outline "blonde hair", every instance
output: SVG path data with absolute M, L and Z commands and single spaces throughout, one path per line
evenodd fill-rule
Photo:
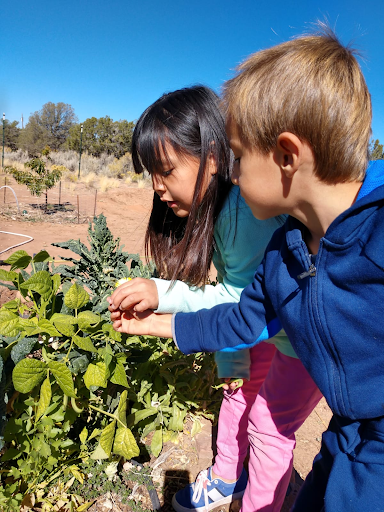
M 251 55 L 238 68 L 238 75 L 225 83 L 223 90 L 223 104 L 226 116 L 237 124 L 242 143 L 252 147 L 264 154 L 271 152 L 276 145 L 279 134 L 286 131 L 294 134 L 311 145 L 315 160 L 315 173 L 318 178 L 329 184 L 363 179 L 368 161 L 368 148 L 371 131 L 371 103 L 369 91 L 355 55 L 356 51 L 341 44 L 333 32 L 320 22 L 321 32 L 311 35 L 305 35 Z

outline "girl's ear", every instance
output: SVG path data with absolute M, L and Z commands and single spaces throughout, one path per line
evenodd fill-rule
M 299 166 L 303 148 L 303 144 L 297 136 L 289 132 L 283 132 L 278 136 L 275 154 L 277 161 L 287 178 L 292 179 Z

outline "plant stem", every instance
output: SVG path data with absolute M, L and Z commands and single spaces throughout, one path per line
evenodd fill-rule
M 102 410 L 102 409 L 96 407 L 90 404 L 88 404 L 88 408 L 89 407 L 94 410 L 106 415 L 116 420 L 125 428 L 126 428 L 126 426 L 119 418 L 112 414 Z

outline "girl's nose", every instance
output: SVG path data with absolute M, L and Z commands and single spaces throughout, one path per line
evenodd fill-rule
M 152 175 L 152 182 L 154 191 L 159 193 L 160 192 L 164 192 L 165 190 L 165 186 L 161 176 L 158 174 L 156 173 Z

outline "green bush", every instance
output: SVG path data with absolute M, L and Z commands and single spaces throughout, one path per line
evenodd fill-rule
M 0 422 L 2 455 L 1 462 L 0 510 L 18 510 L 23 499 L 43 503 L 47 511 L 52 501 L 50 486 L 54 480 L 65 476 L 82 484 L 86 479 L 86 467 L 91 459 L 117 461 L 139 456 L 141 451 L 149 451 L 156 456 L 160 454 L 164 442 L 176 438 L 183 427 L 187 413 L 193 412 L 194 423 L 193 434 L 199 430 L 198 413 L 214 419 L 220 402 L 220 393 L 213 390 L 215 371 L 212 357 L 201 354 L 185 356 L 178 351 L 171 340 L 147 336 L 128 336 L 114 331 L 107 310 L 106 298 L 120 277 L 151 276 L 155 268 L 143 265 L 138 256 L 125 253 L 119 248 L 119 240 L 114 240 L 101 214 L 88 229 L 90 248 L 78 241 L 73 240 L 57 245 L 75 252 L 81 259 L 65 258 L 72 264 L 56 267 L 47 252 L 43 251 L 32 257 L 22 250 L 15 252 L 6 262 L 11 265 L 10 271 L 0 269 L 0 284 L 19 292 L 20 296 L 0 307 L 0 373 L 1 377 Z M 59 486 L 60 493 L 69 496 L 67 510 L 86 510 L 87 502 L 71 495 L 69 483 Z M 148 447 L 142 441 L 153 431 L 151 443 Z

